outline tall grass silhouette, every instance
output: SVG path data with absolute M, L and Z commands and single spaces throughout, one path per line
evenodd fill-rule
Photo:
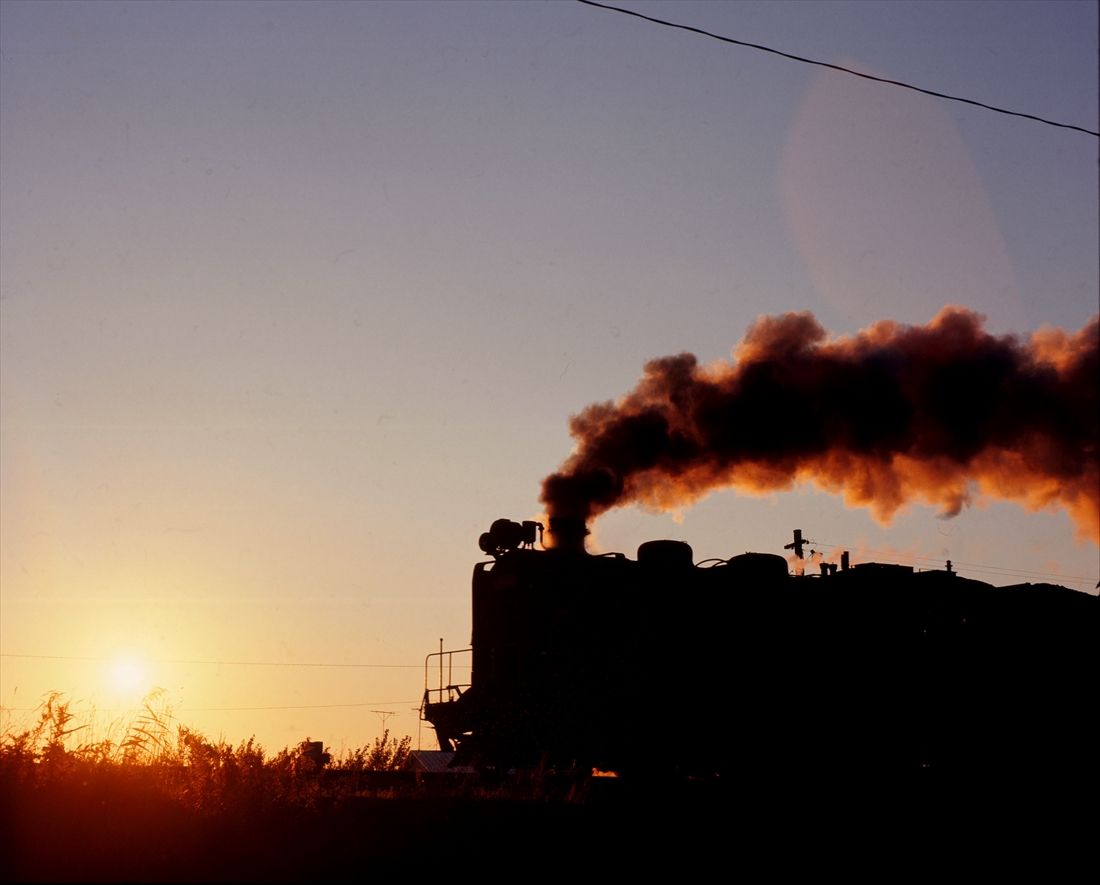
M 309 740 L 270 754 L 252 737 L 237 744 L 212 739 L 177 721 L 159 688 L 146 696 L 131 720 L 111 726 L 108 736 L 95 739 L 90 722 L 81 722 L 70 701 L 57 691 L 44 695 L 31 726 L 18 731 L 9 727 L 0 738 L 0 781 L 26 790 L 113 779 L 136 782 L 189 809 L 206 813 L 250 814 L 271 807 L 312 808 L 337 804 L 365 791 L 370 782 L 359 776 L 368 772 L 397 771 L 405 767 L 411 753 L 411 737 L 393 737 L 387 730 L 370 745 L 348 750 L 335 758 L 327 751 L 318 759 Z

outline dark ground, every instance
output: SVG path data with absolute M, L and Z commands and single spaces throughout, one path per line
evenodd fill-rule
M 607 781 L 592 786 L 584 803 L 443 797 L 365 798 L 329 811 L 266 812 L 249 819 L 200 816 L 151 791 L 113 795 L 98 788 L 52 788 L 21 795 L 3 784 L 1 868 L 3 881 L 220 882 L 358 881 L 370 875 L 399 873 L 494 881 L 601 875 L 620 877 L 762 875 L 768 877 L 831 873 L 858 878 L 1033 872 L 1048 882 L 1096 874 L 1097 795 L 1087 784 L 1047 783 L 1024 787 L 1007 782 L 946 786 L 929 781 L 923 784 L 779 784 L 742 788 L 691 783 L 661 788 Z

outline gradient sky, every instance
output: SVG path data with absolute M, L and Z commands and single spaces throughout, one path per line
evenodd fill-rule
M 689 350 L 706 362 L 726 358 L 758 314 L 810 309 L 836 335 L 885 318 L 923 324 L 948 302 L 982 311 L 993 331 L 1027 333 L 1049 323 L 1076 331 L 1098 310 L 1097 138 L 891 87 L 571 2 L 533 3 L 57 3 L 0 3 L 0 320 L 0 726 L 17 727 L 51 688 L 100 713 L 89 737 L 105 737 L 144 691 L 158 685 L 180 722 L 234 743 L 253 735 L 271 751 L 310 737 L 338 750 L 371 742 L 383 725 L 416 738 L 425 653 L 469 643 L 470 578 L 479 536 L 494 518 L 537 515 L 540 481 L 570 453 L 569 415 L 630 390 L 648 358 Z M 1097 130 L 1097 5 L 1092 2 L 814 2 L 623 3 L 632 9 L 801 55 Z M 679 515 L 613 510 L 595 525 L 598 547 L 628 553 L 654 537 L 687 539 L 699 560 L 754 550 L 780 552 L 796 526 L 820 549 L 935 568 L 951 557 L 962 574 L 1000 584 L 1048 579 L 1094 593 L 1097 546 L 1077 539 L 1067 515 L 984 501 L 948 521 L 915 504 L 886 526 L 810 488 L 760 498 L 717 492 Z M 121 653 L 144 660 L 137 687 L 123 692 L 109 673 Z

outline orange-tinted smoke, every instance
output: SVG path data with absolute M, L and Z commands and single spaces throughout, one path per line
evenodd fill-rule
M 1100 318 L 1075 333 L 1046 329 L 1027 340 L 985 333 L 979 314 L 949 306 L 924 327 L 881 321 L 853 336 L 830 339 L 811 313 L 759 317 L 735 350 L 733 363 L 702 368 L 691 353 L 649 361 L 637 387 L 616 403 L 594 403 L 570 420 L 577 447 L 559 471 L 544 479 L 542 497 L 550 515 L 591 518 L 612 507 L 633 503 L 662 508 L 683 507 L 717 488 L 730 487 L 757 493 L 785 489 L 806 481 L 843 496 L 848 505 L 867 507 L 883 522 L 909 501 L 924 501 L 953 516 L 977 494 L 1011 500 L 1033 509 L 1061 505 L 1074 518 L 1080 535 L 1100 544 L 1100 360 Z

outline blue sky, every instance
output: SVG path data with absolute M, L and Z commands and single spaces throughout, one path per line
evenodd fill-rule
M 833 334 L 849 334 L 881 318 L 924 324 L 947 302 L 981 310 L 994 332 L 1026 334 L 1046 324 L 1077 330 L 1098 310 L 1097 138 L 867 81 L 574 3 L 6 3 L 0 6 L 0 347 L 0 643 L 4 653 L 52 657 L 0 659 L 0 705 L 22 709 L 53 688 L 103 710 L 122 709 L 103 671 L 122 652 L 145 659 L 148 685 L 163 685 L 180 720 L 234 741 L 254 734 L 274 749 L 310 736 L 338 748 L 370 741 L 388 709 L 390 729 L 415 735 L 424 653 L 469 640 L 469 579 L 478 535 L 495 517 L 528 518 L 538 511 L 539 482 L 570 453 L 569 415 L 630 390 L 648 358 L 688 350 L 705 362 L 726 358 L 757 315 L 810 309 Z M 627 7 L 736 38 L 1097 130 L 1097 5 L 1087 2 L 625 3 Z M 970 576 L 1001 583 L 1050 577 L 1087 591 L 1097 583 L 1096 545 L 1076 540 L 1067 516 L 985 501 L 946 521 L 917 503 L 886 526 L 812 488 L 760 498 L 718 492 L 680 515 L 613 510 L 595 528 L 601 547 L 630 553 L 651 537 L 684 538 L 701 558 L 783 548 L 792 528 L 868 559 L 970 563 Z M 369 668 L 176 664 L 169 661 L 386 664 Z

